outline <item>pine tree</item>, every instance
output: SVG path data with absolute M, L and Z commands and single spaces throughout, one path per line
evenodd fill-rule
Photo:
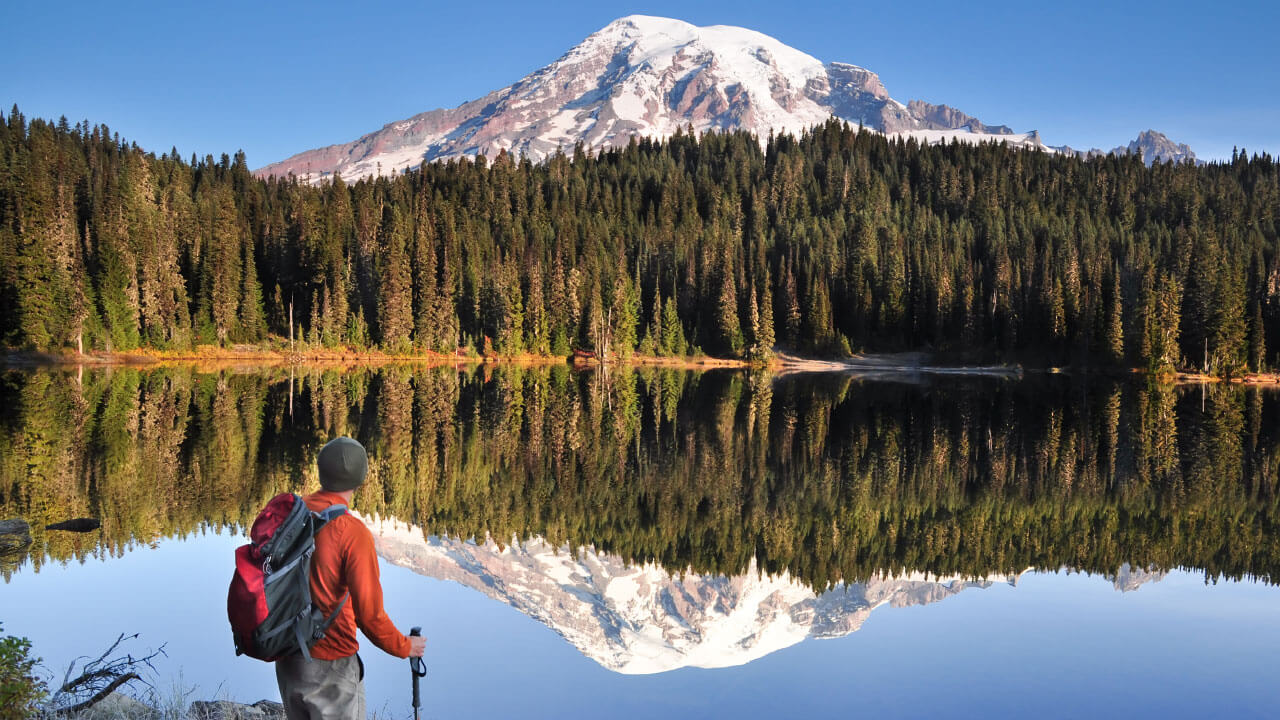
M 1182 284 L 1173 276 L 1163 276 L 1156 287 L 1152 311 L 1148 319 L 1151 357 L 1149 367 L 1158 372 L 1166 372 L 1175 368 L 1179 362 L 1179 342 L 1180 310 L 1184 302 Z
M 638 352 L 645 355 L 661 355 L 661 329 L 662 297 L 659 289 L 655 286 L 652 306 L 649 312 L 649 321 L 645 326 L 644 336 L 638 348 Z
M 772 293 L 770 288 L 771 284 L 770 276 L 766 268 L 762 285 L 763 292 L 760 302 L 760 309 L 759 332 L 756 339 L 757 357 L 762 360 L 766 360 L 772 356 L 776 342 L 775 337 Z
M 676 297 L 666 299 L 662 313 L 662 326 L 661 341 L 659 347 L 659 352 L 668 356 L 684 356 L 688 350 L 683 328 L 678 312 Z
M 239 312 L 239 339 L 244 342 L 259 342 L 266 337 L 266 326 L 263 307 L 261 286 L 257 273 L 252 243 L 246 242 L 243 249 L 243 273 Z
M 1223 271 L 1218 273 L 1213 294 L 1214 311 L 1209 340 L 1212 369 L 1218 374 L 1239 375 L 1247 366 L 1247 352 L 1246 341 L 1248 321 L 1245 309 L 1245 292 L 1239 279 L 1243 276 L 1224 262 L 1222 266 Z
M 636 331 L 640 306 L 638 293 L 625 270 L 619 272 L 614 282 L 610 306 L 612 346 L 613 353 L 624 361 L 629 359 L 636 346 Z
M 551 352 L 549 332 L 549 324 L 547 315 L 543 275 L 540 263 L 535 262 L 529 265 L 525 305 L 525 344 L 528 352 L 539 355 L 545 355 Z
M 835 339 L 832 327 L 832 312 L 830 298 L 825 283 L 819 278 L 814 277 L 809 284 L 808 309 L 804 330 L 813 350 L 821 353 L 828 354 L 836 351 Z
M 393 352 L 403 352 L 409 347 L 413 325 L 412 306 L 412 283 L 406 235 L 408 230 L 401 208 L 388 206 L 384 212 L 384 220 L 380 231 L 381 259 L 381 271 L 379 277 L 377 310 L 378 334 L 382 347 Z
M 1201 236 L 1196 242 L 1186 277 L 1181 335 L 1186 356 L 1194 359 L 1204 372 L 1209 372 L 1211 360 L 1205 345 L 1211 343 L 1217 316 L 1215 293 L 1219 290 L 1217 279 L 1224 271 L 1219 246 L 1209 238 Z
M 324 330 L 323 338 L 326 345 L 335 345 L 347 339 L 345 331 L 351 304 L 350 298 L 352 270 L 350 259 L 351 251 L 348 245 L 354 233 L 353 214 L 350 192 L 340 176 L 335 175 L 325 199 L 324 243 L 322 257 L 327 283 L 325 309 L 323 320 Z
M 1252 372 L 1264 372 L 1266 352 L 1264 324 L 1260 302 L 1256 300 L 1251 303 L 1252 309 L 1250 313 L 1248 367 Z
M 1108 365 L 1119 366 L 1124 360 L 1123 305 L 1120 277 L 1117 269 L 1109 275 L 1109 285 L 1106 304 L 1104 312 L 1104 327 L 1103 332 L 1104 352 L 1103 361 Z
M 443 345 L 437 335 L 438 285 L 434 218 L 426 214 L 420 204 L 414 225 L 412 275 L 413 313 L 414 326 L 413 335 L 415 346 L 420 349 L 435 349 Z
M 789 264 L 784 271 L 782 294 L 784 331 L 783 339 L 786 344 L 793 348 L 798 348 L 801 344 L 801 333 L 802 315 L 799 302 L 795 277 Z
M 203 281 L 201 285 L 202 304 L 206 309 L 206 318 L 213 335 L 210 339 L 220 344 L 228 343 L 237 329 L 240 294 L 243 290 L 242 269 L 242 248 L 244 243 L 241 238 L 237 211 L 229 188 L 217 187 L 210 190 L 204 201 L 204 213 L 210 218 L 203 265 Z
M 740 354 L 744 344 L 739 316 L 735 282 L 726 258 L 720 269 L 720 285 L 716 308 L 716 324 L 718 335 L 717 339 L 724 351 L 733 357 Z
M 749 346 L 749 356 L 753 358 L 758 356 L 760 350 L 759 339 L 761 331 L 760 324 L 760 316 L 756 290 L 754 284 L 749 289 L 748 320 L 750 329 Z
M 452 210 L 446 206 L 442 211 L 438 220 L 438 231 L 440 254 L 439 277 L 432 314 L 436 328 L 435 339 L 438 350 L 452 354 L 459 348 L 461 330 L 456 305 L 458 301 L 459 284 L 457 236 L 454 230 Z
M 613 360 L 612 349 L 612 336 L 613 326 L 610 314 L 612 309 L 605 307 L 598 278 L 592 283 L 586 310 L 587 324 L 587 336 L 593 350 L 601 361 L 607 362 Z
M 502 262 L 499 266 L 492 285 L 491 308 L 492 336 L 496 342 L 499 351 L 506 354 L 518 354 L 524 352 L 523 337 L 525 326 L 525 312 L 519 270 L 514 262 Z

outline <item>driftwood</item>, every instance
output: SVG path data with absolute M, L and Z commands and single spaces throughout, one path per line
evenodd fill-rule
M 111 657 L 123 641 L 138 638 L 137 634 L 128 636 L 121 634 L 100 656 L 92 660 L 82 657 L 72 661 L 66 671 L 62 685 L 54 692 L 49 704 L 54 714 L 62 716 L 72 715 L 87 709 L 100 702 L 128 683 L 136 681 L 143 682 L 139 671 L 145 668 L 155 671 L 151 661 L 158 656 L 165 654 L 163 646 L 145 656 L 136 658 L 131 654 Z M 77 664 L 82 662 L 80 674 L 72 679 Z
M 51 524 L 45 526 L 45 530 L 59 530 L 75 532 L 90 532 L 101 528 L 101 521 L 95 518 L 77 518 Z
M 131 681 L 141 679 L 136 673 L 129 672 L 116 678 L 89 698 L 76 704 L 58 710 L 59 714 L 70 715 L 87 709 L 100 702 L 120 687 Z

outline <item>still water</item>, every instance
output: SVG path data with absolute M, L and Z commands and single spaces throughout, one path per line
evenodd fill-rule
M 69 659 L 103 649 L 119 632 L 141 633 L 134 650 L 166 645 L 153 682 L 190 690 L 192 699 L 227 697 L 245 702 L 276 697 L 271 666 L 234 655 L 224 614 L 232 551 L 261 505 L 275 492 L 315 488 L 314 454 L 329 437 L 351 434 L 369 447 L 372 468 L 354 506 L 377 538 L 389 614 L 403 627 L 420 623 L 429 639 L 425 717 L 774 717 L 810 713 L 912 717 L 936 716 L 1274 717 L 1280 704 L 1273 663 L 1280 640 L 1280 595 L 1274 584 L 1280 559 L 1280 394 L 1233 387 L 1181 388 L 1055 379 L 1017 382 L 979 378 L 890 382 L 838 375 L 768 376 L 644 369 L 604 372 L 484 367 L 466 370 L 262 371 L 184 369 L 8 372 L 0 381 L 0 517 L 24 516 L 35 527 L 70 517 L 100 517 L 102 530 L 83 535 L 36 530 L 33 552 L 1 564 L 0 619 L 7 633 L 27 636 L 59 677 Z M 369 705 L 384 718 L 409 714 L 408 666 L 365 644 Z

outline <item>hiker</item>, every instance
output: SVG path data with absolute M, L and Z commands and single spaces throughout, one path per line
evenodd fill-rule
M 385 613 L 373 536 L 361 521 L 347 513 L 333 518 L 315 537 L 315 551 L 312 559 L 311 594 L 316 607 L 327 616 L 348 596 L 332 625 L 310 650 L 311 662 L 299 653 L 276 660 L 276 674 L 283 704 L 289 720 L 365 719 L 364 666 L 358 655 L 357 627 L 380 649 L 399 658 L 423 656 L 426 637 L 402 635 Z M 319 478 L 322 490 L 303 498 L 310 510 L 318 512 L 336 503 L 349 506 L 354 493 L 364 481 L 369 467 L 364 447 L 352 438 L 340 437 L 325 444 L 318 456 Z

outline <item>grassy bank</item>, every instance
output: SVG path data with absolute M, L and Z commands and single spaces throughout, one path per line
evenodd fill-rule
M 500 363 L 527 366 L 563 364 L 568 362 L 581 366 L 594 366 L 602 364 L 599 360 L 552 355 L 522 354 L 509 355 L 491 354 L 486 355 L 460 351 L 454 355 L 425 351 L 406 353 L 390 353 L 375 349 L 301 347 L 291 350 L 287 347 L 242 345 L 228 347 L 205 345 L 189 350 L 164 350 L 145 348 L 121 352 L 65 353 L 44 353 L 10 350 L 3 355 L 3 364 L 10 366 L 87 365 L 109 366 L 113 365 L 146 366 L 176 364 L 193 364 L 201 366 L 268 366 L 301 365 L 366 366 L 399 363 L 432 366 Z M 642 365 L 697 369 L 750 367 L 751 363 L 739 359 L 698 356 L 665 357 L 633 354 L 624 359 L 612 359 L 606 365 Z

